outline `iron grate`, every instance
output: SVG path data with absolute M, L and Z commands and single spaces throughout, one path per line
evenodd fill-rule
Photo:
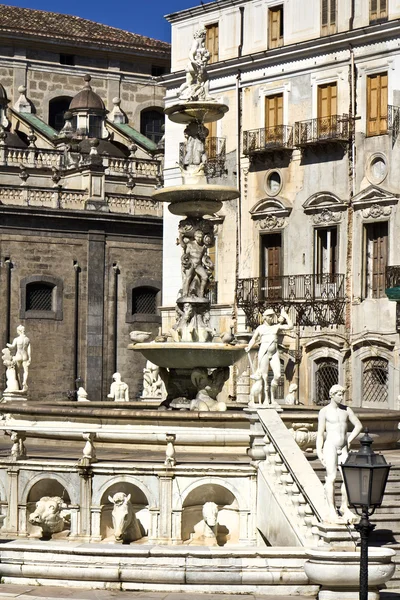
M 332 386 L 338 384 L 339 375 L 338 362 L 332 358 L 324 358 L 317 361 L 316 380 L 316 396 L 315 400 L 316 404 L 320 406 L 327 405 L 329 402 L 329 391 Z
M 363 404 L 372 403 L 372 404 L 385 403 L 388 401 L 388 381 L 389 377 L 388 366 L 388 361 L 382 358 L 369 358 L 364 361 L 363 366 Z
M 26 310 L 45 311 L 52 311 L 53 286 L 47 284 L 41 283 L 32 283 L 27 286 L 26 293 Z
M 150 288 L 141 288 L 133 292 L 132 299 L 132 314 L 156 314 L 157 310 L 157 305 L 156 301 L 157 291 Z

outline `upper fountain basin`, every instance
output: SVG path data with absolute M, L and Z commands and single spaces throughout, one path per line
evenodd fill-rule
M 170 202 L 169 210 L 172 214 L 179 215 L 200 217 L 209 214 L 213 214 L 222 208 L 222 202 L 234 199 L 238 197 L 239 193 L 238 189 L 232 186 L 225 186 L 209 184 L 208 185 L 194 184 L 184 184 L 179 186 L 171 186 L 157 190 L 152 194 L 152 198 L 159 202 Z
M 229 109 L 227 105 L 210 100 L 204 101 L 193 101 L 181 102 L 165 109 L 164 111 L 171 121 L 182 124 L 188 124 L 195 121 L 203 123 L 215 122 L 222 118 Z
M 245 350 L 246 345 L 242 344 L 232 345 L 214 342 L 205 343 L 195 342 L 166 342 L 162 343 L 153 342 L 147 343 L 130 344 L 128 348 L 136 351 L 140 351 L 145 358 L 155 364 L 161 367 L 177 369 L 191 369 L 200 367 L 209 368 L 226 367 L 234 364 L 245 354 Z

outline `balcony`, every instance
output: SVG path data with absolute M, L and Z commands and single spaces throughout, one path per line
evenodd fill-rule
M 277 151 L 287 150 L 290 151 L 293 149 L 293 128 L 285 125 L 281 125 L 272 127 L 250 130 L 243 132 L 243 155 L 252 155 Z
M 205 165 L 205 174 L 209 177 L 220 177 L 226 174 L 226 139 L 218 137 L 207 137 L 205 141 L 205 150 L 207 157 Z M 179 148 L 179 163 L 182 168 L 185 164 L 185 143 L 180 143 Z
M 302 275 L 290 275 L 286 276 L 243 279 L 237 280 L 237 301 L 238 307 L 242 308 L 246 315 L 248 325 L 254 329 L 259 323 L 259 316 L 267 307 L 274 306 L 278 309 L 284 307 L 289 310 L 296 324 L 303 326 L 320 326 L 339 325 L 344 323 L 344 307 L 346 299 L 345 290 L 345 276 L 341 274 L 325 274 L 319 275 L 306 274 Z
M 297 122 L 295 123 L 294 138 L 294 145 L 301 148 L 305 148 L 309 146 L 333 143 L 348 143 L 350 138 L 351 130 L 351 120 L 347 114 L 341 115 L 334 115 Z

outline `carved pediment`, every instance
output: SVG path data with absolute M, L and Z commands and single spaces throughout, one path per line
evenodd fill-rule
M 345 210 L 347 207 L 347 203 L 335 195 L 330 192 L 318 192 L 306 200 L 303 205 L 304 212 L 307 214 L 313 214 L 320 213 L 323 211 L 329 211 L 332 213 Z
M 262 218 L 275 216 L 276 217 L 288 217 L 292 210 L 292 205 L 285 199 L 281 197 L 269 197 L 258 201 L 249 212 L 250 212 L 252 219 L 262 219 Z
M 370 209 L 374 206 L 388 206 L 397 204 L 399 196 L 376 186 L 370 185 L 353 197 L 352 202 L 354 209 Z M 373 214 L 369 216 L 375 216 Z

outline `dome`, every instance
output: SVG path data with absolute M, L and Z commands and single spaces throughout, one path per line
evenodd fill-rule
M 90 83 L 91 79 L 91 75 L 85 75 L 84 79 L 86 83 L 84 88 L 73 98 L 68 109 L 72 111 L 87 110 L 106 111 L 105 106 L 100 96 L 95 93 L 92 89 Z
M 9 102 L 9 100 L 8 100 L 5 88 L 0 83 L 0 106 L 6 106 Z

